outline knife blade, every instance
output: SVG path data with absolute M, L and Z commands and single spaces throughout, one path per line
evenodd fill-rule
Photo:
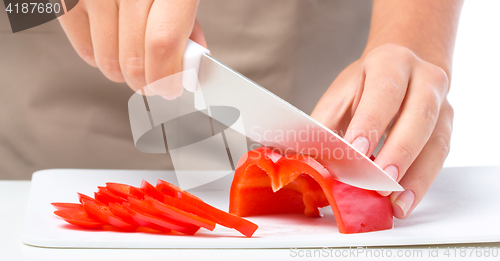
M 370 159 L 361 153 L 337 134 L 305 113 L 266 89 L 215 59 L 207 53 L 202 53 L 198 73 L 199 89 L 207 106 L 231 106 L 239 110 L 244 126 L 244 131 L 239 131 L 244 135 L 260 144 L 278 149 L 283 153 L 294 152 L 309 154 L 318 160 L 331 174 L 334 179 L 350 185 L 369 190 L 388 191 L 404 191 L 402 187 Z M 215 119 L 224 123 L 224 118 Z

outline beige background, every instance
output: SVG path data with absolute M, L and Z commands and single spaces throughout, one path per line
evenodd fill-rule
M 147 154 L 137 151 L 134 146 L 129 125 L 127 103 L 132 92 L 126 85 L 110 82 L 96 69 L 85 64 L 75 53 L 57 21 L 52 22 L 12 35 L 6 13 L 0 10 L 0 179 L 30 179 L 33 171 L 51 168 L 171 169 L 171 161 L 166 154 Z M 340 71 L 360 55 L 367 39 L 372 1 L 320 1 L 306 0 L 257 1 L 203 0 L 200 5 L 198 18 L 205 31 L 206 37 L 213 56 L 310 114 L 319 98 Z

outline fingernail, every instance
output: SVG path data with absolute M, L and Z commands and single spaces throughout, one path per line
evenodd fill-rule
M 406 190 L 400 194 L 394 202 L 401 210 L 403 212 L 403 216 L 407 216 L 406 215 L 410 209 L 414 201 L 415 197 L 414 193 L 410 190 Z
M 377 193 L 381 194 L 379 195 L 386 197 L 384 196 L 388 196 L 393 192 L 389 191 L 377 191 Z
M 391 166 L 387 166 L 384 170 L 389 176 L 395 180 L 397 180 L 398 176 L 398 168 L 394 165 L 389 165 Z
M 368 151 L 369 147 L 369 140 L 365 137 L 359 136 L 361 137 L 357 137 L 352 143 L 353 147 L 354 147 L 360 152 L 365 155 Z

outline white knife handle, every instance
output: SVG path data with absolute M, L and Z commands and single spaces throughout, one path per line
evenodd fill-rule
M 204 47 L 189 39 L 188 39 L 183 59 L 183 72 L 182 79 L 183 85 L 185 89 L 191 92 L 195 92 L 198 87 L 198 75 L 200 64 L 202 54 L 210 54 L 210 51 Z M 189 69 L 195 69 L 193 70 Z

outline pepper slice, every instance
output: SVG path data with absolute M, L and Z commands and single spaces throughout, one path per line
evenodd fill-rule
M 162 227 L 176 231 L 184 234 L 191 235 L 195 234 L 199 229 L 200 227 L 195 225 L 179 221 L 165 215 L 144 201 L 133 198 L 129 198 L 128 202 L 124 202 L 123 205 L 132 215 L 136 221 L 141 220 L 156 224 Z
M 154 186 L 145 180 L 142 180 L 140 188 L 145 194 L 161 202 L 163 202 L 165 195 L 164 193 L 163 193 Z
M 194 225 L 199 226 L 211 231 L 215 228 L 215 222 L 206 219 L 179 209 L 168 205 L 161 202 L 148 196 L 145 197 L 145 202 L 149 204 L 153 207 L 159 210 L 159 211 L 168 215 L 175 219 L 190 223 Z
M 146 221 L 140 220 L 140 223 L 136 222 L 137 219 L 134 219 L 134 218 L 127 208 L 122 205 L 116 203 L 110 202 L 109 204 L 109 208 L 111 212 L 122 219 L 126 222 L 133 225 L 145 227 L 158 231 L 165 233 L 170 233 L 172 229 L 168 229 Z
M 145 194 L 141 189 L 129 185 L 117 183 L 108 182 L 107 184 L 106 182 L 106 188 L 111 192 L 120 197 L 125 199 L 129 197 L 135 197 L 133 198 L 143 199 Z
M 91 200 L 95 200 L 95 199 L 91 197 L 81 193 L 77 193 L 78 195 L 79 202 L 83 204 L 83 199 Z
M 195 199 L 201 201 L 203 200 L 190 193 L 186 191 L 185 191 L 178 187 L 168 182 L 162 180 L 158 180 L 156 186 L 156 188 L 164 194 L 173 197 L 180 198 L 184 198 Z
M 159 211 L 159 213 L 165 214 L 174 219 L 178 220 L 182 222 L 186 222 L 191 224 L 205 228 L 211 231 L 215 228 L 215 222 L 212 221 L 190 212 L 182 210 L 179 206 L 188 204 L 184 202 L 176 202 L 177 207 L 170 204 L 166 204 L 166 202 L 171 200 L 165 200 L 166 197 L 173 198 L 164 194 L 154 186 L 145 180 L 143 180 L 141 184 L 141 190 L 147 194 L 144 198 L 145 202 Z M 202 215 L 206 217 L 211 217 L 208 215 Z
M 181 199 L 165 195 L 163 202 L 162 200 L 163 203 L 189 213 L 193 214 L 211 221 L 216 222 L 215 218 L 209 214 L 194 206 L 181 200 Z
M 95 192 L 94 194 L 94 198 L 100 202 L 106 205 L 109 205 L 109 203 L 118 203 L 120 204 L 127 200 L 126 199 L 119 196 L 118 196 L 110 191 L 105 187 L 98 186 L 98 192 Z
M 302 213 L 310 217 L 317 217 L 321 216 L 319 208 L 331 205 L 340 233 L 356 233 L 374 231 L 392 228 L 393 224 L 391 203 L 388 197 L 384 197 L 375 192 L 354 187 L 335 180 L 325 168 L 313 158 L 306 155 L 294 153 L 284 156 L 266 147 L 261 147 L 248 153 L 238 164 L 231 188 L 230 197 L 230 212 L 239 216 L 246 216 L 285 213 Z
M 120 229 L 130 231 L 134 230 L 137 228 L 135 225 L 127 223 L 122 219 L 113 214 L 109 209 L 109 207 L 105 205 L 94 199 L 88 199 L 84 198 L 82 203 L 84 209 L 90 216 L 100 220 L 104 222 Z
M 199 198 L 163 180 L 158 180 L 156 187 L 158 189 L 163 193 L 167 195 L 171 195 L 176 198 L 177 198 L 187 205 L 185 208 L 179 207 L 180 209 L 203 217 L 216 223 L 226 227 L 235 229 L 247 237 L 251 237 L 258 227 L 257 225 L 247 220 L 233 214 L 225 212 L 206 203 Z M 210 216 L 205 216 L 192 212 L 193 210 L 190 206 L 196 208 Z M 167 197 L 166 200 L 174 201 Z
M 109 203 L 109 208 L 110 212 L 120 218 L 127 223 L 131 224 L 132 225 L 138 226 L 140 225 L 136 223 L 132 216 L 126 209 L 126 208 L 119 204 L 112 202 Z
M 81 204 L 67 203 L 51 203 L 57 209 L 54 214 L 62 218 L 67 222 L 71 224 L 85 228 L 99 228 L 106 224 L 102 222 L 89 216 Z

